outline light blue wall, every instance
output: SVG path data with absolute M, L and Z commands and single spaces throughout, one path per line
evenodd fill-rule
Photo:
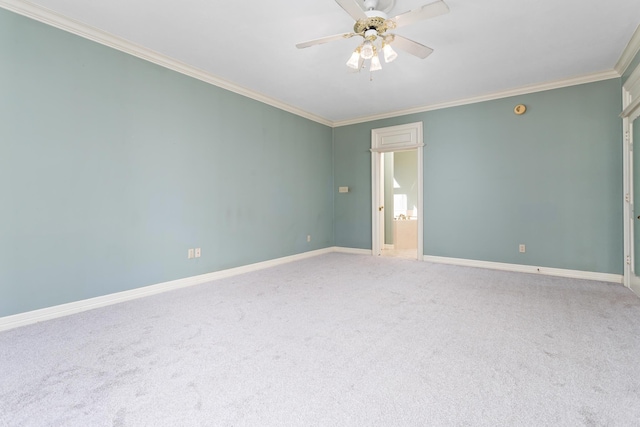
M 0 9 L 0 257 L 0 317 L 12 314 L 308 251 L 333 245 L 332 129 L 243 97 Z M 187 248 L 202 247 L 202 259 L 187 260 Z M 312 235 L 311 243 L 306 242 L 307 233 Z
M 371 248 L 370 129 L 421 120 L 425 127 L 425 254 L 616 273 L 622 272 L 621 166 L 620 79 L 374 122 L 331 129 L 0 9 L 0 224 L 0 317 L 13 314 L 330 246 Z M 510 113 L 515 103 L 527 103 L 530 112 L 519 118 Z M 187 261 L 186 249 L 201 246 L 203 258 Z M 350 186 L 350 193 L 333 195 L 336 186 Z M 517 243 L 527 243 L 527 254 L 517 254 Z
M 475 104 L 336 128 L 334 132 L 334 175 L 336 183 L 350 186 L 352 190 L 348 197 L 335 199 L 335 242 L 337 246 L 371 249 L 371 155 L 369 151 L 371 129 L 419 121 L 424 123 L 424 254 L 431 255 L 621 274 L 623 265 L 621 121 L 619 117 L 621 102 L 620 78 L 605 81 Z M 512 109 L 521 102 L 529 108 L 524 116 L 516 116 Z M 518 253 L 519 243 L 527 244 L 527 253 Z
M 336 195 L 334 205 L 334 241 L 337 246 L 364 249 L 371 249 L 372 214 L 371 163 L 370 140 L 372 128 L 378 127 L 375 122 L 349 126 L 334 128 L 334 181 L 336 186 L 349 186 L 349 193 Z

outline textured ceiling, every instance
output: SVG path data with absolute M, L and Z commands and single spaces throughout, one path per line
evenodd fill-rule
M 640 5 L 637 0 L 445 0 L 451 10 L 448 14 L 398 29 L 397 33 L 431 47 L 436 51 L 426 59 L 422 60 L 400 51 L 398 59 L 370 77 L 370 72 L 348 73 L 345 62 L 359 42 L 358 38 L 342 40 L 301 50 L 295 47 L 295 43 L 352 30 L 353 20 L 334 0 L 213 1 L 209 0 L 34 0 L 33 3 L 191 65 L 241 86 L 333 122 L 449 102 L 531 85 L 612 70 L 640 21 Z M 421 6 L 432 0 L 397 0 L 390 17 Z

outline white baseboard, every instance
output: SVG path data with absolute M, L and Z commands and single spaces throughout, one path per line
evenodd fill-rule
M 372 255 L 372 252 L 373 253 L 371 249 L 359 249 L 355 248 L 339 247 L 333 247 L 333 252 L 361 255 Z
M 454 265 L 475 267 L 507 271 L 538 274 L 562 277 L 583 279 L 608 282 L 623 284 L 623 275 L 575 270 L 535 266 L 504 263 L 484 261 L 454 258 L 424 255 L 424 261 Z
M 383 249 L 392 250 L 395 248 L 394 244 L 384 244 Z
M 640 282 L 636 276 L 632 274 L 631 276 L 630 274 L 630 280 L 629 287 L 639 298 L 640 296 Z
M 329 247 L 321 249 L 243 266 L 180 279 L 97 297 L 26 312 L 0 318 L 0 331 L 3 331 L 43 321 L 57 318 L 93 309 L 165 292 L 196 285 L 276 266 L 325 254 L 334 252 L 359 255 L 372 255 L 372 250 L 366 249 L 339 247 Z M 577 278 L 618 283 L 623 283 L 622 275 L 550 268 L 462 259 L 432 256 L 424 256 L 424 261 L 518 272 L 543 274 L 564 277 Z
M 173 290 L 205 283 L 224 278 L 280 265 L 336 251 L 343 252 L 338 248 L 330 247 L 243 266 L 185 278 L 111 294 L 31 311 L 9 316 L 0 317 L 0 331 L 7 330 L 43 321 L 78 313 L 89 310 L 135 299 Z

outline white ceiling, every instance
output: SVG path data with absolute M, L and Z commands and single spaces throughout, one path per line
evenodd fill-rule
M 612 70 L 640 21 L 640 3 L 635 0 L 445 0 L 450 9 L 449 14 L 398 29 L 397 33 L 433 48 L 436 52 L 422 60 L 400 51 L 397 60 L 374 74 L 371 82 L 369 72 L 349 73 L 345 64 L 360 38 L 342 40 L 301 50 L 295 47 L 295 43 L 352 30 L 353 20 L 334 0 L 213 1 L 209 0 L 33 0 L 36 4 L 191 65 L 219 77 L 332 122 L 337 122 L 465 99 L 526 86 Z M 421 6 L 433 0 L 397 0 L 390 17 Z

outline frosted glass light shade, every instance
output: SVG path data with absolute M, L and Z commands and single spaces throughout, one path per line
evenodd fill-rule
M 367 59 L 371 59 L 374 55 L 374 49 L 372 43 L 369 41 L 365 41 L 362 46 L 360 52 L 362 58 Z
M 370 72 L 371 71 L 375 71 L 380 70 L 382 69 L 380 61 L 378 55 L 376 55 L 371 58 Z
M 391 47 L 389 44 L 385 44 L 383 48 L 384 58 L 386 63 L 389 63 L 396 59 L 398 55 Z
M 346 64 L 349 68 L 356 70 L 359 68 L 359 64 L 360 54 L 356 51 L 354 51 L 349 59 Z

